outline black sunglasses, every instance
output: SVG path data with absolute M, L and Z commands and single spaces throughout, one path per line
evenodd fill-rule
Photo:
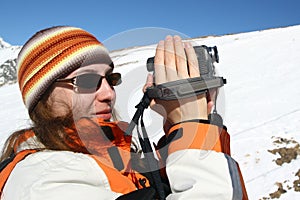
M 69 83 L 73 85 L 77 88 L 79 92 L 83 92 L 94 91 L 98 90 L 101 86 L 101 85 L 103 78 L 105 78 L 111 87 L 112 86 L 116 86 L 120 84 L 121 84 L 121 74 L 119 73 L 111 73 L 105 76 L 102 76 L 98 74 L 92 73 L 88 73 L 90 74 L 84 74 L 76 76 L 72 78 L 62 79 L 57 79 L 56 82 L 58 82 Z

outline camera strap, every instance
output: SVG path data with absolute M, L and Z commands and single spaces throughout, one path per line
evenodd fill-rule
M 157 194 L 160 200 L 164 200 L 165 198 L 165 194 L 164 189 L 161 178 L 159 172 L 159 168 L 158 161 L 155 159 L 153 150 L 149 139 L 146 130 L 143 119 L 143 114 L 145 109 L 147 109 L 151 102 L 152 98 L 149 98 L 148 93 L 146 90 L 142 99 L 138 105 L 136 105 L 137 110 L 132 119 L 126 131 L 125 130 L 125 135 L 132 135 L 132 132 L 136 125 L 137 127 L 137 131 L 139 139 L 140 144 L 149 168 L 152 179 L 153 180 L 151 185 L 155 188 Z M 139 128 L 139 119 L 141 124 L 142 136 L 141 134 Z

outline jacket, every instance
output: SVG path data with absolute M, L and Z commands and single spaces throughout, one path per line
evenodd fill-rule
M 87 143 L 78 145 L 90 145 L 88 153 L 66 151 L 38 150 L 42 146 L 37 140 L 32 132 L 27 134 L 15 149 L 17 155 L 14 160 L 0 173 L 0 180 L 1 200 L 11 199 L 34 200 L 61 200 L 70 199 L 74 200 L 89 199 L 116 199 L 149 186 L 149 180 L 141 174 L 131 169 L 129 145 L 132 141 L 124 135 L 124 123 L 120 126 L 115 123 L 104 124 L 96 120 L 92 120 L 93 125 L 101 126 L 109 126 L 113 136 L 106 136 L 110 139 L 99 149 L 102 140 L 98 145 Z M 237 163 L 230 155 L 230 139 L 226 129 L 215 126 L 202 121 L 188 121 L 173 126 L 162 140 L 157 148 L 158 156 L 167 176 L 171 192 L 165 199 L 248 199 L 242 176 Z M 113 158 L 109 157 L 109 147 L 117 147 L 119 152 L 117 158 L 122 160 L 121 165 Z M 85 121 L 76 129 L 84 129 L 89 122 Z M 17 156 L 22 154 L 26 155 L 17 160 Z M 78 143 L 84 143 L 85 138 L 81 139 Z

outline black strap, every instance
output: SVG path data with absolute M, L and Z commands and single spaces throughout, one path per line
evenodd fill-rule
M 0 163 L 0 172 L 10 163 L 13 161 L 16 155 L 13 153 L 9 156 L 9 157 Z
M 125 135 L 132 135 L 132 132 L 136 125 L 137 126 L 137 130 L 140 144 L 141 144 L 142 150 L 147 161 L 148 167 L 149 167 L 151 176 L 153 181 L 151 185 L 154 187 L 158 196 L 158 199 L 162 200 L 165 199 L 165 195 L 163 186 L 161 178 L 158 170 L 156 169 L 159 169 L 158 165 L 158 161 L 155 159 L 151 144 L 146 131 L 143 120 L 143 114 L 145 109 L 150 105 L 151 99 L 148 95 L 148 92 L 146 91 L 142 99 L 138 105 L 136 106 L 137 110 L 132 119 L 126 131 L 125 130 Z M 139 118 L 141 122 L 141 126 L 143 137 L 142 137 L 138 128 L 139 120 Z
M 115 146 L 111 146 L 113 147 L 108 148 L 108 153 L 112 161 L 115 168 L 120 171 L 124 169 L 124 164 L 118 148 Z
M 140 132 L 138 131 L 139 140 L 142 148 L 142 150 L 146 159 L 150 172 L 151 171 L 150 175 L 151 174 L 153 182 L 152 184 L 156 191 L 159 198 L 160 199 L 165 199 L 165 196 L 164 189 L 160 174 L 158 169 L 159 169 L 158 161 L 155 159 L 152 147 L 145 128 L 143 120 L 143 114 L 142 112 L 141 119 L 141 126 L 143 137 L 142 139 Z
M 116 199 L 117 200 L 151 200 L 155 199 L 155 189 L 151 187 L 147 187 L 147 188 L 140 189 L 129 193 L 121 196 Z
M 140 118 L 144 111 L 150 104 L 151 100 L 148 95 L 148 92 L 146 91 L 139 104 L 134 107 L 137 108 L 137 109 L 128 127 L 125 132 L 125 135 L 132 135 L 132 132 L 136 125 L 137 125 Z

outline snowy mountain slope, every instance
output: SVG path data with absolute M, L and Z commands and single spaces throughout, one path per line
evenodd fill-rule
M 15 59 L 17 56 L 18 52 L 19 52 L 21 47 L 19 46 L 13 46 L 4 41 L 0 36 L 0 64 L 2 64 L 6 61 L 10 59 Z
M 11 45 L 3 40 L 4 39 L 0 37 L 0 50 L 1 48 L 10 47 Z
M 16 82 L 16 59 L 17 55 L 20 50 L 21 47 L 17 46 L 12 46 L 9 44 L 5 42 L 4 42 L 2 38 L 0 38 L 0 86 L 7 84 L 14 83 Z
M 300 84 L 300 70 L 299 66 L 300 60 L 300 26 L 292 26 L 290 27 L 215 37 L 193 38 L 194 45 L 218 46 L 220 62 L 216 67 L 220 75 L 225 77 L 228 83 L 221 92 L 217 107 L 224 117 L 224 121 L 231 135 L 232 155 L 239 163 L 244 176 L 250 199 L 267 199 L 281 194 L 280 199 L 300 199 L 300 193 L 293 190 L 299 187 L 295 181 L 300 178 L 296 175 L 300 167 L 300 160 L 297 156 L 300 151 L 297 145 L 300 141 L 300 92 L 298 88 Z M 141 88 L 144 83 L 147 72 L 144 66 L 147 58 L 154 55 L 155 45 L 131 48 L 112 52 L 111 55 L 115 63 L 116 71 L 123 73 L 123 84 L 116 88 L 117 94 L 117 108 L 122 119 L 129 121 L 135 111 L 134 107 L 139 101 L 142 95 Z M 17 84 L 12 85 L 6 85 L 0 88 L 0 115 L 1 119 L 0 126 L 0 145 L 2 146 L 5 139 L 12 131 L 28 125 L 29 121 L 19 93 Z M 147 110 L 144 117 L 147 129 L 153 140 L 157 140 L 161 135 L 161 118 L 151 111 Z M 270 153 L 275 149 L 275 151 L 284 150 L 295 156 L 293 157 Z M 283 158 L 283 163 L 275 162 L 278 158 Z M 278 193 L 268 194 L 275 192 L 278 188 L 282 188 Z M 3 56 L 0 48 L 0 62 Z

